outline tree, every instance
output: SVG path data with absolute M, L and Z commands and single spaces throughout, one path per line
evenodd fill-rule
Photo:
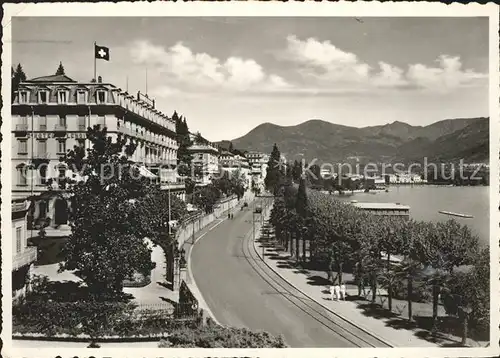
M 18 90 L 20 83 L 26 81 L 27 77 L 23 69 L 21 64 L 19 63 L 16 68 L 14 72 L 13 68 L 11 71 L 11 90 L 12 100 L 13 100 L 15 96 L 15 92 Z
M 306 247 L 305 232 L 303 229 L 305 226 L 309 212 L 308 211 L 308 202 L 306 188 L 305 179 L 301 177 L 300 181 L 296 199 L 295 209 L 300 220 L 298 224 L 299 224 L 299 229 L 297 237 L 297 251 L 296 253 L 298 261 L 299 257 L 299 250 L 298 243 L 300 234 L 300 240 L 302 240 L 302 247 L 303 261 L 306 262 Z
M 193 204 L 199 208 L 205 211 L 206 214 L 213 212 L 213 207 L 217 201 L 220 197 L 220 190 L 216 188 L 213 184 L 208 184 L 210 185 L 205 186 L 198 190 L 193 193 Z
M 233 153 L 234 149 L 233 147 L 233 143 L 231 142 L 229 142 L 228 151 L 228 152 Z
M 193 144 L 191 140 L 188 126 L 185 118 L 180 117 L 175 110 L 172 118 L 176 124 L 176 132 L 177 142 L 179 146 L 177 154 L 178 163 L 178 167 L 177 171 L 179 175 L 184 176 L 189 176 L 191 173 L 191 169 L 192 155 L 189 150 L 189 147 Z
M 166 190 L 162 190 L 159 185 L 150 185 L 150 186 L 143 197 L 135 201 L 135 207 L 137 215 L 133 218 L 131 224 L 141 229 L 140 236 L 149 238 L 154 244 L 157 244 L 164 248 L 172 244 L 171 238 L 165 235 L 169 232 L 169 219 L 180 221 L 187 215 L 187 210 L 185 202 L 180 199 L 175 195 Z
M 303 170 L 301 163 L 296 160 L 295 160 L 292 167 L 292 175 L 294 182 L 299 183 L 302 176 L 302 168 Z
M 424 266 L 422 262 L 425 257 L 425 252 L 428 248 L 426 246 L 425 236 L 428 235 L 426 223 L 422 222 L 416 222 L 412 220 L 406 222 L 401 231 L 401 253 L 403 256 L 403 260 L 396 266 L 396 271 L 399 276 L 406 280 L 407 286 L 407 296 L 408 318 L 409 322 L 413 320 L 412 304 L 413 290 L 413 285 L 416 279 L 423 276 L 423 270 Z
M 239 201 L 242 198 L 247 188 L 247 180 L 245 175 L 239 168 L 232 173 L 230 180 L 231 181 L 232 193 L 236 195 Z
M 72 170 L 77 171 L 85 179 L 77 182 L 69 178 L 59 178 L 58 186 L 66 190 L 71 198 L 71 225 L 72 231 L 63 249 L 64 262 L 60 264 L 60 271 L 71 270 L 85 282 L 93 296 L 99 300 L 120 295 L 123 287 L 123 281 L 138 272 L 146 276 L 154 266 L 151 260 L 151 252 L 144 240 L 144 225 L 136 226 L 135 223 L 148 220 L 137 209 L 137 204 L 149 191 L 148 180 L 140 176 L 137 167 L 127 158 L 134 153 L 136 144 L 119 137 L 115 143 L 108 137 L 106 127 L 102 131 L 98 125 L 88 129 L 87 137 L 92 143 L 86 154 L 83 148 L 77 147 L 70 151 L 63 160 Z
M 266 176 L 264 181 L 266 189 L 274 194 L 275 196 L 278 195 L 280 188 L 284 183 L 284 179 L 283 164 L 281 159 L 281 155 L 278 148 L 276 144 L 274 144 L 268 163 L 267 171 Z
M 469 265 L 474 263 L 479 255 L 478 248 L 478 237 L 472 234 L 469 227 L 460 225 L 456 220 L 449 220 L 445 223 L 440 222 L 432 226 L 427 230 L 425 247 L 428 248 L 423 258 L 428 265 L 430 265 L 431 272 L 426 278 L 426 283 L 432 287 L 433 303 L 433 318 L 435 328 L 437 324 L 439 296 L 442 291 L 447 289 L 453 276 L 454 268 L 464 265 Z
M 233 186 L 230 178 L 230 174 L 226 171 L 224 171 L 222 176 L 212 180 L 212 183 L 214 187 L 218 189 L 221 193 L 227 196 L 231 195 L 233 192 Z
M 261 189 L 260 187 L 254 179 L 252 179 L 251 186 L 251 190 L 255 195 L 259 195 L 261 191 Z
M 55 74 L 56 75 L 65 75 L 65 71 L 63 66 L 62 63 L 61 61 Z

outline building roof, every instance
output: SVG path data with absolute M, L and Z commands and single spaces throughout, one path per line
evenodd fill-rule
M 188 148 L 189 151 L 198 152 L 214 152 L 218 153 L 218 152 L 217 148 L 207 145 L 195 144 Z
M 65 75 L 51 75 L 47 76 L 37 77 L 29 80 L 26 82 L 68 82 L 75 83 L 77 82 Z
M 353 205 L 361 209 L 368 210 L 410 210 L 410 206 L 397 203 L 378 203 L 358 202 L 351 202 Z

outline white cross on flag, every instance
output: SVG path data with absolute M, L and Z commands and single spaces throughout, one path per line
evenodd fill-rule
M 98 59 L 102 59 L 108 61 L 110 56 L 109 49 L 108 47 L 98 46 L 100 45 L 95 45 L 95 58 Z

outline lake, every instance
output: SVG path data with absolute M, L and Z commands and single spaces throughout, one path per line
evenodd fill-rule
M 414 220 L 433 221 L 446 221 L 452 218 L 463 224 L 468 225 L 472 231 L 478 235 L 482 244 L 489 244 L 489 201 L 489 186 L 462 187 L 446 186 L 420 185 L 405 185 L 407 186 L 389 186 L 389 192 L 356 193 L 352 196 L 339 198 L 343 200 L 356 200 L 359 202 L 381 202 L 398 203 L 410 206 L 410 215 Z M 440 214 L 439 211 L 448 211 L 452 212 L 472 215 L 474 218 L 463 218 Z

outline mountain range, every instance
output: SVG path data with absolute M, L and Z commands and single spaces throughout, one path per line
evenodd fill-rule
M 317 162 L 341 162 L 352 157 L 363 158 L 360 160 L 389 162 L 400 161 L 405 162 L 422 161 L 425 156 L 429 161 L 436 160 L 449 162 L 464 159 L 465 163 L 478 162 L 487 162 L 489 158 L 489 118 L 467 118 L 447 119 L 425 126 L 414 126 L 398 121 L 389 124 L 359 128 L 341 125 L 316 119 L 310 120 L 294 126 L 281 126 L 270 123 L 264 123 L 256 127 L 244 136 L 232 140 L 233 148 L 241 150 L 252 150 L 270 153 L 275 142 L 280 150 L 288 160 L 305 158 L 307 162 L 317 158 Z M 218 143 L 227 147 L 229 140 Z

